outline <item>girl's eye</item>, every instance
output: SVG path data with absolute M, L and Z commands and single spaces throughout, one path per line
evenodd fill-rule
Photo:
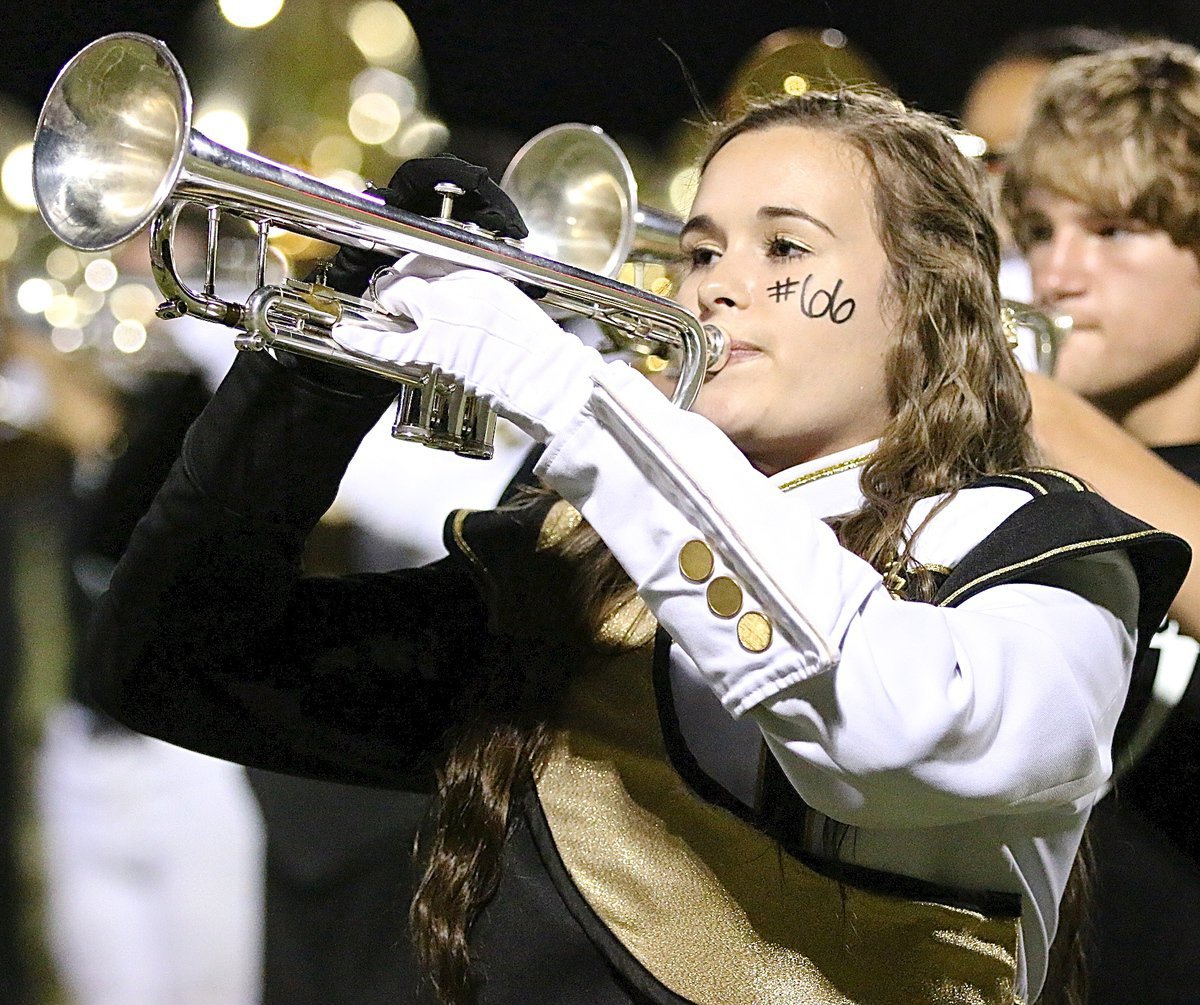
M 767 242 L 767 252 L 769 257 L 775 258 L 790 259 L 802 257 L 811 253 L 811 249 L 794 239 L 776 235 Z
M 703 268 L 712 264 L 718 256 L 716 249 L 706 246 L 697 246 L 686 250 L 682 254 L 692 269 Z

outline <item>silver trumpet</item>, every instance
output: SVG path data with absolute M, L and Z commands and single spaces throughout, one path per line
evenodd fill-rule
M 1072 329 L 1072 317 L 1060 312 L 1051 313 L 1024 302 L 1007 299 L 1003 301 L 1002 314 L 1003 325 L 1012 347 L 1023 360 L 1024 365 L 1031 366 L 1038 372 L 1049 376 L 1053 375 L 1060 345 Z
M 265 284 L 268 237 L 274 227 L 315 239 L 400 256 L 411 251 L 548 290 L 540 304 L 595 319 L 633 342 L 679 352 L 679 374 L 671 401 L 690 408 L 708 371 L 719 369 L 728 357 L 727 339 L 716 326 L 704 325 L 677 303 L 573 264 L 531 254 L 519 244 L 450 218 L 457 188 L 445 186 L 441 215 L 433 220 L 394 209 L 375 196 L 347 193 L 291 168 L 222 146 L 191 128 L 193 98 L 178 62 L 162 42 L 138 33 L 116 33 L 96 40 L 77 53 L 60 72 L 43 105 L 34 140 L 34 188 L 39 209 L 51 231 L 66 244 L 83 252 L 110 249 L 149 225 L 151 262 L 156 281 L 166 299 L 157 312 L 165 319 L 187 314 L 240 330 L 234 342 L 240 350 L 275 347 L 392 379 L 400 385 L 394 435 L 469 456 L 491 457 L 495 415 L 452 376 L 425 364 L 400 364 L 352 352 L 334 342 L 330 330 L 340 319 L 381 315 L 372 299 L 344 296 L 318 283 Z M 638 204 L 628 165 L 617 149 L 618 168 L 594 172 L 588 186 L 613 195 L 624 216 L 613 239 L 599 233 L 603 224 L 576 210 L 558 212 L 563 248 L 586 248 L 595 259 L 597 244 L 615 240 L 615 249 L 602 256 L 606 272 L 632 252 L 635 232 L 665 238 Z M 215 289 L 219 219 L 224 212 L 250 222 L 257 234 L 256 289 L 242 304 L 220 298 Z M 174 233 L 181 209 L 190 202 L 207 210 L 208 230 L 204 287 L 195 291 L 181 279 L 175 266 Z

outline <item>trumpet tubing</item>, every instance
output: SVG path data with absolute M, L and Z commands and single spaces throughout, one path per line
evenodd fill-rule
M 1007 299 L 1003 301 L 1003 321 L 1011 343 L 1024 365 L 1031 366 L 1038 372 L 1048 375 L 1053 375 L 1061 342 L 1068 336 L 1073 325 L 1072 317 L 1063 313 L 1048 313 L 1024 302 Z M 1018 332 L 1023 329 L 1028 333 L 1028 337 L 1023 339 Z

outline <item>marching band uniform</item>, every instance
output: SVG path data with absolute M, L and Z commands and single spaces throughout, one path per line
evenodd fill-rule
M 447 524 L 448 558 L 418 570 L 338 579 L 300 578 L 300 552 L 357 444 L 391 396 L 326 387 L 263 356 L 242 358 L 189 435 L 181 458 L 115 574 L 94 633 L 95 698 L 134 728 L 207 753 L 274 770 L 365 784 L 429 790 L 447 730 L 489 695 L 489 681 L 515 678 L 556 729 L 546 764 L 515 810 L 500 887 L 472 930 L 486 1002 L 520 1002 L 535 993 L 559 1001 L 620 1002 L 1007 1002 L 1040 991 L 1060 897 L 1092 802 L 1111 771 L 1110 747 L 1136 653 L 1162 617 L 1187 564 L 1186 545 L 1115 510 L 1071 479 L 1033 472 L 996 479 L 915 508 L 912 527 L 929 517 L 913 556 L 943 582 L 934 603 L 904 602 L 901 577 L 885 577 L 839 546 L 823 519 L 858 507 L 857 475 L 872 445 L 765 478 L 705 419 L 675 409 L 622 363 L 592 368 L 586 389 L 548 377 L 540 477 L 571 503 L 543 498 L 488 512 L 454 514 Z M 563 628 L 564 569 L 551 546 L 583 513 L 634 580 L 641 598 L 603 626 L 604 655 L 572 645 Z

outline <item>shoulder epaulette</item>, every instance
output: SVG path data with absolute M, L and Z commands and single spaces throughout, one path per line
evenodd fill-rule
M 1151 697 L 1154 673 L 1145 656 L 1151 640 L 1162 624 L 1190 565 L 1191 549 L 1182 539 L 1154 528 L 1112 505 L 1076 477 L 1052 469 L 1036 468 L 983 478 L 971 487 L 998 486 L 1023 489 L 1033 496 L 963 558 L 940 585 L 932 603 L 954 607 L 991 586 L 1034 578 L 1037 572 L 1057 563 L 1091 554 L 1118 551 L 1127 554 L 1139 586 L 1137 644 L 1129 693 L 1116 731 L 1115 750 L 1123 747 L 1145 713 Z
M 1138 625 L 1143 634 L 1152 634 L 1162 620 L 1190 565 L 1190 549 L 1181 539 L 1156 529 L 1112 505 L 1073 475 L 1052 469 L 1034 468 L 980 478 L 971 488 L 996 486 L 1022 489 L 1032 495 L 1029 503 L 1019 508 L 957 564 L 938 589 L 933 602 L 940 606 L 955 606 L 983 590 L 1001 583 L 1019 581 L 1052 564 L 1085 555 L 1118 550 L 1127 551 L 1140 584 L 1142 616 Z

